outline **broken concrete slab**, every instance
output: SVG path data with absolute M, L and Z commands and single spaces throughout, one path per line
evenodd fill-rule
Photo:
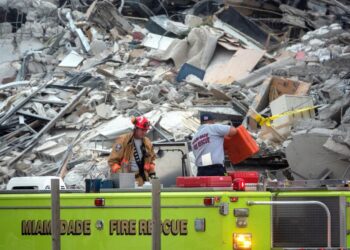
M 105 42 L 101 40 L 93 40 L 90 44 L 91 52 L 94 56 L 99 57 L 101 53 L 107 49 L 107 46 Z
M 18 54 L 15 50 L 14 40 L 11 38 L 7 39 L 0 39 L 0 50 L 2 53 L 2 55 L 0 59 L 0 64 L 6 63 L 10 63 L 19 59 L 19 55 Z
M 151 103 L 157 103 L 159 101 L 160 87 L 155 85 L 148 85 L 150 86 L 145 86 L 142 91 L 142 92 L 137 95 L 137 97 L 141 98 L 143 100 L 149 100 L 153 102 Z
M 295 59 L 291 57 L 287 57 L 287 58 L 282 59 L 267 65 L 256 70 L 251 73 L 245 77 L 236 82 L 242 86 L 244 86 L 248 88 L 257 86 L 258 85 L 262 83 L 266 78 L 266 77 L 270 76 L 273 70 L 275 70 L 286 67 L 289 65 L 293 65 L 295 63 Z
M 55 147 L 59 144 L 58 143 L 54 141 L 50 140 L 51 141 L 48 141 L 33 149 L 34 152 L 39 152 L 54 148 Z
M 33 61 L 29 61 L 27 66 L 28 74 L 33 75 L 37 74 L 41 74 L 47 71 L 46 68 L 46 66 L 44 64 Z
M 333 179 L 342 179 L 345 172 L 349 164 L 345 161 L 345 157 L 341 155 L 328 150 L 323 146 L 328 139 L 331 132 L 325 134 L 316 132 L 308 133 L 303 133 L 292 136 L 293 140 L 286 148 L 286 157 L 289 165 L 292 171 L 298 174 L 293 176 L 297 179 L 301 179 L 299 175 L 307 179 L 318 179 L 323 176 L 323 173 L 330 171 L 328 178 Z
M 133 125 L 131 122 L 130 118 L 122 116 L 118 116 L 107 123 L 102 124 L 92 131 L 91 135 L 84 141 L 87 141 L 97 139 L 102 136 L 102 139 L 108 139 L 113 140 L 118 136 L 129 132 L 133 130 Z
M 22 57 L 27 53 L 31 51 L 33 51 L 40 50 L 44 48 L 44 46 L 38 39 L 34 38 L 30 38 L 28 39 L 22 40 L 19 45 L 19 50 Z
M 189 75 L 185 78 L 185 82 L 194 87 L 206 91 L 207 89 L 205 85 L 201 79 L 194 75 Z
M 113 106 L 104 104 L 103 102 L 102 104 L 101 104 L 97 106 L 96 107 L 96 112 L 98 116 L 104 119 L 108 119 L 112 117 L 113 113 Z
M 346 145 L 339 143 L 335 142 L 332 138 L 328 138 L 328 139 L 323 146 L 329 150 L 334 152 L 335 153 L 343 155 L 347 157 L 350 157 L 350 148 Z
M 328 105 L 325 107 L 319 110 L 319 117 L 321 120 L 325 120 L 330 119 L 340 122 L 342 117 L 342 112 L 343 110 L 347 110 L 348 107 L 350 107 L 350 94 L 348 93 L 340 99 L 336 100 L 333 104 Z
M 11 64 L 12 63 L 4 63 L 0 64 L 0 83 L 4 84 L 7 83 L 13 82 L 16 79 L 17 71 Z

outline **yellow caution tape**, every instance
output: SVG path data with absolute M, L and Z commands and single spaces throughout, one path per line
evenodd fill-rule
M 320 106 L 312 106 L 310 107 L 306 107 L 295 110 L 293 110 L 285 112 L 265 118 L 258 113 L 255 113 L 250 116 L 261 126 L 265 125 L 267 126 L 271 126 L 271 122 L 274 120 L 284 116 L 293 115 L 307 111 L 312 110 Z

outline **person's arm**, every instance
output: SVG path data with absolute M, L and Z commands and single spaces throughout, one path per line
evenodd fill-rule
M 229 137 L 235 135 L 237 132 L 236 128 L 232 126 L 219 124 L 213 124 L 212 126 L 211 124 L 212 131 L 217 135 L 222 137 L 229 136 Z
M 229 133 L 226 135 L 230 137 L 236 135 L 237 133 L 237 129 L 235 127 L 231 126 L 229 130 Z
M 117 138 L 115 143 L 112 148 L 112 151 L 108 159 L 108 164 L 110 168 L 112 173 L 116 173 L 120 171 L 121 169 L 121 162 L 124 149 L 122 147 L 122 138 L 120 137 L 118 138 Z

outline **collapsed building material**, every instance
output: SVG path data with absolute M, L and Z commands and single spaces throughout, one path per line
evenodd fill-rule
M 125 18 L 118 14 L 114 5 L 107 1 L 101 1 L 95 0 L 91 5 L 88 10 L 86 14 L 88 20 L 93 22 L 97 24 L 102 28 L 108 30 L 115 28 L 121 36 L 132 33 L 133 27 Z
M 18 155 L 12 160 L 8 163 L 9 167 L 15 163 L 19 160 L 36 145 L 39 139 L 43 134 L 47 132 L 55 125 L 56 121 L 63 117 L 64 114 L 69 110 L 73 108 L 77 105 L 77 103 L 82 96 L 86 94 L 87 90 L 87 88 L 83 88 L 72 100 L 71 102 L 64 107 L 62 109 L 57 116 L 48 123 L 37 133 L 36 133 L 30 141 L 26 143 L 26 148 Z
M 243 78 L 247 76 L 250 72 L 260 60 L 264 54 L 264 51 L 258 50 L 243 49 L 239 49 L 232 57 L 227 63 L 218 65 L 210 71 L 207 72 L 204 79 L 205 82 L 219 84 L 230 84 Z
M 157 34 L 149 33 L 148 33 L 142 42 L 142 45 L 147 47 L 163 51 L 167 50 L 171 44 L 174 40 L 175 39 L 166 36 L 162 36 Z
M 89 52 L 91 47 L 90 46 L 89 42 L 87 38 L 84 34 L 82 30 L 79 28 L 77 28 L 72 17 L 70 12 L 69 11 L 66 15 L 66 17 L 68 20 L 69 24 L 69 28 L 70 28 L 72 32 L 76 33 L 80 40 L 84 48 L 85 52 Z
M 328 150 L 323 146 L 326 142 L 331 134 L 331 130 L 324 130 L 316 129 L 307 133 L 302 131 L 297 134 L 292 136 L 293 140 L 289 144 L 286 149 L 286 156 L 291 169 L 297 179 L 309 179 L 313 180 L 318 179 L 324 179 L 328 178 L 333 179 L 344 179 L 350 176 L 346 175 L 349 164 L 346 160 L 346 157 Z
M 214 22 L 214 27 L 220 28 L 224 28 L 226 32 L 232 35 L 232 36 L 241 40 L 248 46 L 253 49 L 262 48 L 260 49 L 268 48 L 269 44 L 273 44 L 277 43 L 277 40 L 269 34 L 268 34 L 261 29 L 252 22 L 243 16 L 232 7 L 227 7 L 229 8 L 224 8 L 219 11 L 215 16 L 216 18 Z
M 85 59 L 76 52 L 75 51 L 71 51 L 61 62 L 58 66 L 61 67 L 74 68 L 78 67 L 80 63 Z
M 176 3 L 172 7 L 165 5 L 168 16 L 157 16 L 149 13 L 153 20 L 149 21 L 145 18 L 122 16 L 130 11 L 127 1 L 118 8 L 110 1 L 94 1 L 86 13 L 80 12 L 87 8 L 77 1 L 68 2 L 60 9 L 50 0 L 42 0 L 39 5 L 37 1 L 6 1 L 6 6 L 0 4 L 5 23 L 0 24 L 0 47 L 4 53 L 0 63 L 0 77 L 4 83 L 19 80 L 28 80 L 27 84 L 3 84 L 0 88 L 0 167 L 4 169 L 0 174 L 0 185 L 14 175 L 45 175 L 73 162 L 74 169 L 67 168 L 66 181 L 72 187 L 84 187 L 84 177 L 107 178 L 109 169 L 105 162 L 115 137 L 132 130 L 129 116 L 151 113 L 153 128 L 149 135 L 155 141 L 188 141 L 188 137 L 198 126 L 197 113 L 210 111 L 217 118 L 238 126 L 246 116 L 249 106 L 267 118 L 272 114 L 268 104 L 282 95 L 309 95 L 318 107 L 318 116 L 293 124 L 292 132 L 315 128 L 327 128 L 332 130 L 323 146 L 331 151 L 341 152 L 344 159 L 348 157 L 349 137 L 346 127 L 350 121 L 348 97 L 350 37 L 348 32 L 349 22 L 345 9 L 336 2 L 308 0 L 302 9 L 289 1 L 285 6 L 279 1 L 270 2 L 246 1 L 227 1 L 230 6 L 217 11 L 222 2 L 210 2 L 200 1 L 182 13 Z M 256 133 L 261 151 L 257 157 L 234 167 L 243 168 L 252 163 L 265 169 L 288 167 L 284 152 L 288 142 L 287 136 L 274 127 L 260 127 L 254 122 L 248 121 Z M 66 150 L 67 154 L 52 152 L 42 155 L 28 152 L 21 157 L 22 151 L 33 144 L 45 146 L 46 137 L 55 138 L 62 129 L 66 136 L 53 139 Z M 74 107 L 67 110 L 64 116 L 55 122 L 55 129 L 50 129 L 37 140 L 37 134 L 59 115 L 63 109 L 71 104 L 71 99 L 84 87 L 90 88 Z M 78 60 L 69 69 L 63 60 L 72 51 L 79 53 Z M 31 97 L 31 93 L 42 86 L 37 82 L 47 82 L 54 78 L 54 82 Z M 226 84 L 212 85 L 208 79 L 201 80 L 203 73 L 213 78 L 216 84 L 230 78 Z M 72 144 L 78 130 L 85 126 L 86 130 L 76 144 Z M 159 172 L 163 178 L 168 180 L 171 170 L 160 167 Z M 180 119 L 175 129 L 170 114 Z M 8 167 L 8 163 L 19 156 L 22 160 Z M 7 15 L 8 8 L 17 9 L 18 13 Z M 260 58 L 250 55 L 250 50 L 256 50 Z M 308 29 L 325 25 L 321 28 L 304 34 Z M 188 65 L 193 65 L 201 74 L 196 74 Z M 151 25 L 158 34 L 148 33 Z M 217 70 L 217 64 L 224 65 L 223 70 Z M 232 60 L 241 53 L 241 57 L 231 64 Z M 283 49 L 284 44 L 292 45 L 287 50 Z M 164 21 L 163 29 L 158 25 L 159 21 Z M 174 60 L 175 67 L 170 63 L 166 59 Z M 192 167 L 188 173 L 196 174 Z M 260 56 L 267 47 L 265 55 Z
M 34 96 L 38 93 L 44 88 L 48 86 L 53 83 L 53 80 L 48 82 L 44 84 L 43 84 L 35 90 L 27 97 L 20 102 L 20 103 L 16 105 L 16 107 L 11 108 L 5 115 L 1 117 L 0 122 L 0 124 L 4 124 L 10 116 L 11 116 L 19 110 L 24 105 L 29 101 L 31 100 L 33 96 Z
M 310 89 L 311 84 L 300 81 L 295 81 L 290 79 L 273 76 L 274 77 L 268 77 L 259 87 L 259 91 L 255 97 L 250 107 L 258 112 L 262 111 L 265 108 L 269 105 L 269 103 L 276 99 L 280 96 L 284 94 L 291 95 L 299 95 L 297 96 L 307 95 Z
M 314 107 L 312 97 L 306 96 L 283 95 L 278 98 L 274 100 L 270 103 L 271 112 L 273 116 L 282 116 L 274 119 L 272 124 L 279 134 L 286 135 L 290 133 L 292 127 L 298 120 L 305 119 L 309 119 L 315 117 Z M 290 111 L 288 115 L 283 115 L 283 113 L 289 112 Z
M 4 85 L 0 85 L 0 90 L 2 90 L 8 88 L 12 88 L 20 86 L 26 85 L 30 83 L 30 81 L 17 81 L 15 82 L 7 83 Z
M 192 75 L 196 76 L 197 77 L 201 80 L 203 80 L 205 73 L 205 71 L 198 68 L 194 66 L 187 63 L 183 64 L 176 78 L 176 81 L 180 82 L 185 79 L 186 79 L 187 76 Z
M 180 22 L 176 22 L 171 20 L 165 15 L 160 15 L 158 16 L 152 16 L 150 19 L 161 27 L 167 32 L 164 33 L 173 33 L 179 36 L 186 35 L 184 34 L 188 33 L 190 28 L 186 25 Z
M 192 29 L 186 38 L 182 40 L 177 39 L 173 41 L 166 51 L 160 52 L 155 52 L 150 54 L 150 57 L 159 60 L 165 61 L 170 59 L 173 60 L 176 67 L 178 69 L 185 63 L 190 64 L 200 69 L 205 70 L 207 67 L 214 53 L 218 38 L 223 34 L 220 32 L 218 32 L 206 26 L 198 28 Z
M 247 88 L 256 86 L 260 84 L 271 74 L 272 70 L 273 70 L 286 67 L 286 66 L 291 65 L 295 62 L 294 58 L 289 57 L 272 63 L 258 69 L 254 71 L 250 74 L 244 78 L 238 81 L 238 83 L 242 86 L 249 87 Z

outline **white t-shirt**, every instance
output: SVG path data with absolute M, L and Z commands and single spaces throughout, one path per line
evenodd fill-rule
M 196 166 L 204 166 L 216 164 L 223 164 L 225 159 L 223 146 L 224 140 L 224 136 L 228 134 L 230 130 L 230 126 L 226 125 L 216 124 L 204 124 L 199 127 L 198 130 L 193 137 L 191 144 L 192 148 L 195 158 L 195 162 Z
M 142 159 L 143 155 L 141 148 L 142 144 L 142 139 L 134 139 L 134 143 L 140 159 Z M 134 157 L 134 153 L 132 153 L 132 156 L 130 161 L 131 171 L 131 172 L 135 172 L 139 171 L 139 169 Z

